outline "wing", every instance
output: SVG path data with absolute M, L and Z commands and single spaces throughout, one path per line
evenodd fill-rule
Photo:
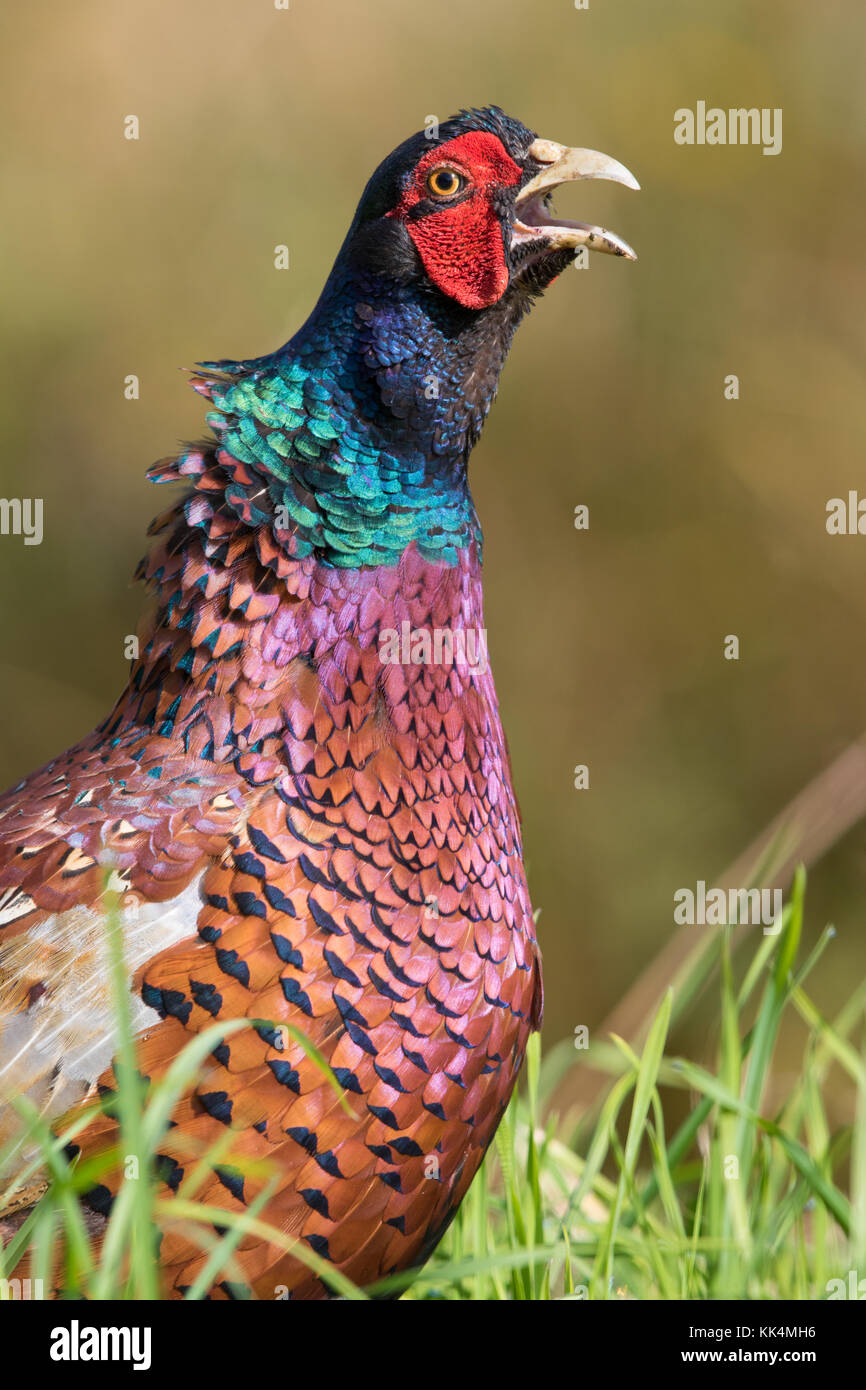
M 199 884 L 206 865 L 222 854 L 245 813 L 243 788 L 233 770 L 179 757 L 168 741 L 132 731 L 111 747 L 98 732 L 0 798 L 0 1101 L 11 1093 L 25 1094 L 52 1117 L 89 1092 L 112 1057 L 112 1022 L 103 898 L 105 883 L 116 894 L 122 918 L 127 965 L 132 979 L 149 958 L 194 933 L 201 904 Z M 140 1029 L 153 1015 L 136 994 L 134 1022 Z M 0 1107 L 0 1135 L 9 1131 L 13 1116 Z

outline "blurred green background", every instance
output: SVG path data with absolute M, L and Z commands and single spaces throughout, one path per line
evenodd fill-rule
M 825 534 L 826 500 L 864 484 L 866 304 L 866 14 L 858 0 L 769 3 L 622 0 L 577 11 L 570 0 L 293 0 L 287 13 L 265 0 L 80 0 L 74 7 L 34 0 L 7 15 L 2 89 L 5 294 L 1 495 L 45 498 L 45 540 L 39 548 L 0 538 L 2 739 L 0 780 L 5 786 L 68 745 L 102 718 L 125 680 L 124 635 L 134 631 L 144 597 L 129 581 L 150 519 L 171 497 L 145 483 L 145 466 L 202 430 L 203 408 L 177 369 L 204 357 L 260 355 L 287 339 L 311 309 L 373 166 L 427 117 L 494 101 L 550 139 L 599 148 L 625 161 L 644 185 L 639 196 L 602 183 L 564 190 L 560 212 L 611 225 L 639 250 L 637 266 L 603 257 L 561 278 L 520 331 L 471 474 L 486 535 L 487 629 L 524 820 L 527 867 L 545 955 L 550 1041 L 599 1021 L 671 934 L 674 889 L 714 877 L 797 791 L 866 727 L 866 539 Z M 807 913 L 813 935 L 830 918 L 840 930 L 813 987 L 828 1012 L 864 970 L 865 839 L 859 826 L 811 874 Z M 772 159 L 755 147 L 684 148 L 673 143 L 674 110 L 696 104 L 784 108 L 783 153 Z M 740 635 L 740 662 L 723 660 L 725 634 Z M 275 244 L 290 245 L 291 270 L 273 269 Z M 575 764 L 590 765 L 590 790 L 573 790 Z M 574 531 L 576 504 L 590 506 L 590 531 Z M 723 399 L 726 374 L 740 375 L 740 400 Z M 122 138 L 126 115 L 140 117 L 140 141 Z M 124 400 L 124 377 L 140 376 L 141 399 Z

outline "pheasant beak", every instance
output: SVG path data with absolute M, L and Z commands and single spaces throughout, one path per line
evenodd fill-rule
M 536 139 L 528 150 L 529 156 L 544 167 L 517 193 L 511 248 L 528 247 L 521 258 L 521 267 L 551 251 L 584 247 L 636 261 L 636 253 L 620 236 L 599 226 L 556 218 L 551 213 L 550 200 L 555 189 L 565 183 L 585 179 L 604 179 L 618 182 L 637 191 L 640 186 L 628 169 L 612 158 L 594 150 L 566 147 L 551 141 Z

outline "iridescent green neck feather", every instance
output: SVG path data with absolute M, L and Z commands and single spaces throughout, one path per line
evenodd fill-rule
M 354 264 L 351 233 L 315 310 L 300 332 L 277 353 L 247 362 L 205 362 L 196 384 L 215 404 L 207 419 L 235 476 L 225 492 L 228 503 L 251 525 L 270 524 L 287 552 L 300 558 L 313 554 L 324 564 L 346 568 L 396 564 L 412 541 L 425 558 L 452 566 L 472 540 L 480 546 L 480 530 L 467 481 L 466 464 L 494 395 L 499 372 L 519 316 L 512 305 L 482 316 Z

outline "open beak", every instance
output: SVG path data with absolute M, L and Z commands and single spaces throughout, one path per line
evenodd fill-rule
M 640 186 L 630 171 L 617 161 L 599 152 L 581 148 L 569 148 L 551 141 L 536 139 L 528 150 L 529 155 L 543 166 L 540 172 L 523 187 L 517 194 L 511 248 L 528 247 L 521 259 L 521 269 L 552 250 L 576 249 L 586 245 L 590 249 L 637 260 L 636 253 L 621 237 L 601 227 L 586 223 L 555 218 L 551 213 L 550 200 L 555 189 L 565 183 L 585 179 L 608 179 L 638 191 Z

